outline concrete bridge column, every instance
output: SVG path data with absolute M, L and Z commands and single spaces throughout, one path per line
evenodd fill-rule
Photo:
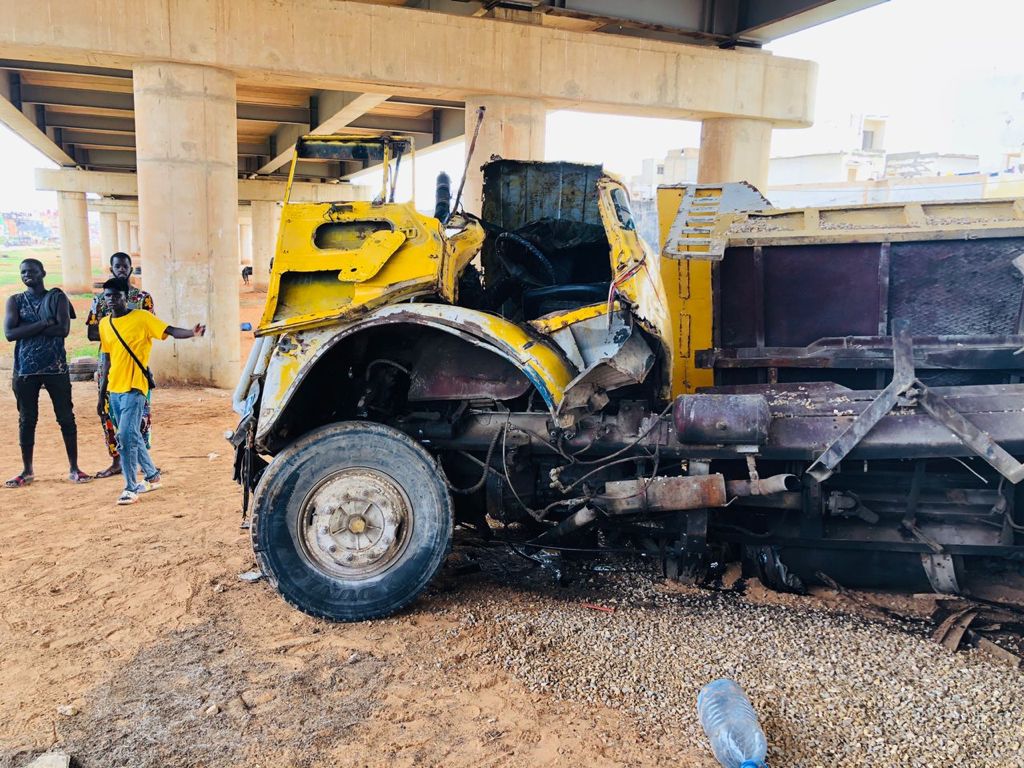
M 486 110 L 473 157 L 467 173 L 463 195 L 463 207 L 471 213 L 481 214 L 482 178 L 480 167 L 490 159 L 491 155 L 497 155 L 505 159 L 530 160 L 543 160 L 545 147 L 546 109 L 542 101 L 515 97 L 473 96 L 467 98 L 465 104 L 465 135 L 467 151 L 476 125 L 478 108 L 483 105 Z
M 61 284 L 64 290 L 69 293 L 92 292 L 91 262 L 86 195 L 81 192 L 58 192 L 58 211 L 61 248 L 62 279 Z
M 763 192 L 767 186 L 772 124 L 764 120 L 733 118 L 709 118 L 702 121 L 701 140 L 698 165 L 698 183 L 718 183 L 747 181 Z
M 133 76 L 142 252 L 146 254 L 142 285 L 153 294 L 160 318 L 179 326 L 190 327 L 200 321 L 208 326 L 206 338 L 155 343 L 151 362 L 157 377 L 224 387 L 235 386 L 239 372 L 240 338 L 239 334 L 237 144 L 235 75 L 212 67 L 144 61 L 133 66 Z
M 130 253 L 130 223 L 128 219 L 118 215 L 117 220 L 117 250 L 126 253 Z
M 253 240 L 252 245 L 253 283 L 255 290 L 266 291 L 268 287 L 271 264 L 275 251 L 279 222 L 280 210 L 276 203 L 269 201 L 259 201 L 255 200 L 251 203 L 253 226 Z
M 253 224 L 248 221 L 239 221 L 239 259 L 241 264 L 252 264 L 253 256 Z
M 140 254 L 140 231 L 139 222 L 133 220 L 129 222 L 129 253 L 133 258 L 137 258 Z
M 100 213 L 100 240 L 101 244 L 100 263 L 101 268 L 105 268 L 109 261 L 110 256 L 119 250 L 118 243 L 118 223 L 116 211 L 107 212 L 105 211 Z

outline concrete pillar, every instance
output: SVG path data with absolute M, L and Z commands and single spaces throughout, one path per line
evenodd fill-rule
M 130 253 L 131 249 L 130 242 L 130 223 L 127 218 L 117 217 L 117 250 L 126 253 Z
M 238 271 L 237 133 L 235 75 L 224 70 L 193 65 L 145 62 L 133 65 L 133 78 L 142 252 L 146 255 L 142 286 L 152 293 L 160 318 L 179 326 L 190 327 L 200 321 L 208 326 L 207 334 L 204 338 L 155 343 L 151 362 L 157 377 L 231 388 L 238 382 L 240 349 Z
M 140 254 L 140 232 L 139 223 L 136 221 L 129 221 L 129 254 L 137 258 Z
M 275 251 L 280 217 L 280 208 L 275 202 L 265 201 L 252 201 L 253 239 L 253 286 L 256 291 L 266 291 L 268 287 L 271 264 Z
M 763 192 L 767 186 L 772 124 L 764 120 L 732 118 L 709 118 L 702 122 L 701 140 L 698 167 L 698 183 L 719 183 L 747 181 Z
M 484 106 L 486 111 L 466 178 L 462 201 L 464 209 L 472 213 L 481 214 L 482 174 L 479 168 L 494 155 L 507 159 L 530 160 L 544 160 L 546 113 L 545 105 L 537 100 L 512 97 L 473 96 L 466 99 L 465 118 L 465 132 L 467 151 L 476 126 L 478 107 Z
M 92 292 L 91 265 L 87 206 L 85 194 L 80 192 L 58 192 L 58 208 L 61 249 L 62 279 L 61 284 L 64 290 L 69 293 Z
M 248 221 L 239 221 L 239 259 L 241 264 L 252 264 L 253 254 L 253 224 Z
M 100 240 L 101 244 L 100 263 L 101 269 L 105 269 L 111 255 L 119 250 L 118 243 L 118 222 L 116 212 L 100 212 Z

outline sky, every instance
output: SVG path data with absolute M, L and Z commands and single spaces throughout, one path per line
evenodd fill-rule
M 813 128 L 773 132 L 773 155 L 790 155 L 848 149 L 850 115 L 879 115 L 887 117 L 885 148 L 890 151 L 928 151 L 979 154 L 983 171 L 998 170 L 1007 148 L 1024 144 L 1024 58 L 1020 53 L 1024 19 L 1024 0 L 894 0 L 775 41 L 766 47 L 776 55 L 815 60 L 820 66 Z M 559 111 L 548 113 L 545 159 L 603 163 L 606 168 L 627 178 L 640 172 L 643 158 L 662 158 L 670 149 L 699 145 L 699 124 L 694 122 Z M 35 150 L 0 125 L 0 153 L 5 173 L 0 185 L 0 210 L 28 210 L 54 208 L 55 194 L 33 191 L 33 168 L 54 166 Z M 425 209 L 433 196 L 433 180 L 439 170 L 447 170 L 457 183 L 464 161 L 463 144 L 417 157 L 417 202 Z

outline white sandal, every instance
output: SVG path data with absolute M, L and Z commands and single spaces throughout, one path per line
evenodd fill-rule
M 138 500 L 138 494 L 126 490 L 119 496 L 116 503 L 119 505 L 128 505 L 136 503 Z

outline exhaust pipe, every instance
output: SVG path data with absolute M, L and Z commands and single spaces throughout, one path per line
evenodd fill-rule
M 801 481 L 793 474 L 780 474 L 754 480 L 733 480 L 725 482 L 727 492 L 731 497 L 746 496 L 766 496 L 786 492 L 793 492 L 801 490 Z

